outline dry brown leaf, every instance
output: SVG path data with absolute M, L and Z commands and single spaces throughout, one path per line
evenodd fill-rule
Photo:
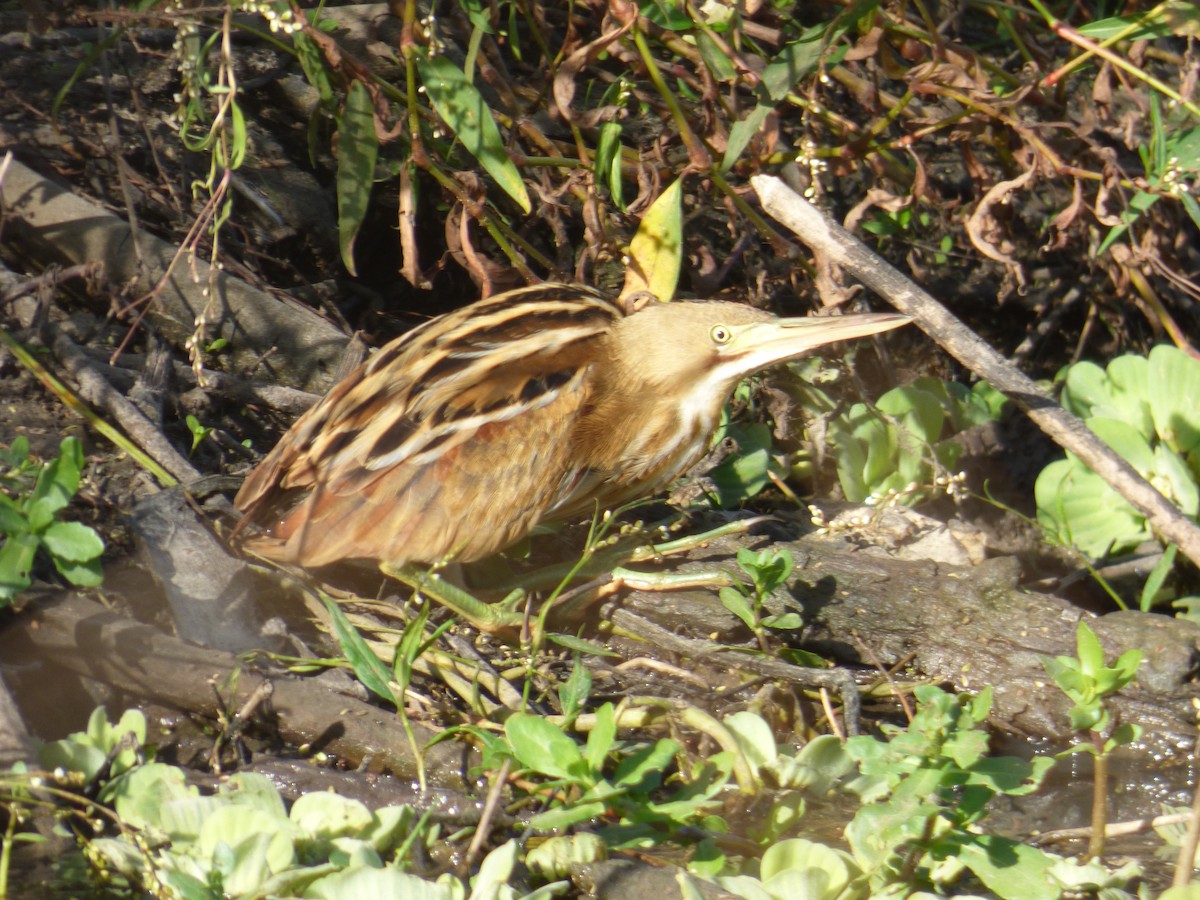
M 635 15 L 613 29 L 602 33 L 600 37 L 575 51 L 559 66 L 554 75 L 553 84 L 553 96 L 559 113 L 566 122 L 575 122 L 572 104 L 576 88 L 575 80 L 581 70 L 609 46 L 632 29 L 637 20 Z M 611 19 L 606 19 L 605 24 L 614 24 Z
M 1068 230 L 1078 217 L 1084 208 L 1081 181 L 1077 178 L 1073 180 L 1072 197 L 1070 204 L 1059 213 L 1052 221 L 1052 237 L 1042 248 L 1043 252 L 1061 249 L 1068 243 Z
M 1004 265 L 1007 272 L 1015 281 L 1018 289 L 1024 289 L 1026 282 L 1024 271 L 1020 263 L 1007 252 L 1012 249 L 1012 243 L 1005 237 L 1002 229 L 992 213 L 993 206 L 1007 201 L 1009 195 L 1025 186 L 1032 180 L 1037 170 L 1036 165 L 1032 165 L 1016 178 L 996 183 L 985 195 L 965 223 L 966 232 L 973 245 L 985 256 Z
M 411 170 L 409 165 L 400 166 L 399 181 L 398 227 L 401 245 L 401 274 L 414 287 L 420 290 L 432 290 L 432 284 L 420 265 L 416 232 L 416 202 Z
M 850 62 L 857 61 L 875 56 L 878 51 L 880 41 L 883 35 L 883 29 L 879 26 L 875 26 L 859 38 L 855 45 L 846 52 L 843 58 L 843 62 Z
M 843 227 L 852 232 L 856 230 L 860 221 L 864 218 L 868 210 L 875 208 L 879 208 L 889 212 L 895 212 L 908 206 L 912 200 L 897 195 L 883 188 L 870 188 L 862 199 L 848 213 L 843 222 Z

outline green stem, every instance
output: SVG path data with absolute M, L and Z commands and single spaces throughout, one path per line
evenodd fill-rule
M 659 95 L 668 108 L 675 123 L 680 136 L 688 150 L 690 159 L 694 165 L 706 169 L 712 167 L 710 155 L 701 141 L 696 137 L 674 95 L 670 90 L 658 69 L 656 61 L 653 57 L 641 29 L 635 25 L 632 31 L 633 38 L 651 81 Z
M 0 342 L 53 393 L 69 408 L 87 420 L 88 424 L 151 473 L 163 487 L 172 487 L 178 484 L 177 480 L 113 426 L 99 416 L 37 361 L 31 353 L 4 329 L 0 327 Z
M 1093 787 L 1093 803 L 1091 819 L 1091 831 L 1086 859 L 1100 861 L 1104 851 L 1108 804 L 1108 755 L 1104 751 L 1104 739 L 1099 733 L 1093 732 L 1091 737 L 1097 751 L 1094 760 Z
M 712 738 L 723 750 L 729 752 L 732 762 L 732 771 L 740 792 L 749 795 L 758 793 L 759 785 L 754 770 L 733 733 L 722 723 L 710 714 L 694 706 L 665 698 L 640 696 L 629 698 L 629 706 L 634 707 L 648 707 L 662 709 L 679 716 L 681 722 Z
M 715 186 L 731 200 L 738 209 L 758 230 L 762 234 L 777 247 L 788 247 L 791 242 L 781 235 L 755 210 L 747 203 L 743 197 L 734 190 L 719 172 L 716 166 L 712 166 L 708 174 Z
M 404 7 L 401 41 L 401 50 L 405 65 L 405 101 L 408 117 L 410 146 L 413 159 L 420 168 L 427 168 L 427 158 L 423 147 L 420 126 L 419 106 L 417 96 L 416 54 L 417 48 L 414 35 L 417 7 L 416 0 L 407 0 Z
M 9 805 L 8 810 L 8 822 L 3 841 L 0 845 L 0 900 L 7 897 L 8 878 L 11 862 L 11 856 L 13 848 L 16 824 L 18 817 L 15 805 Z
M 1173 877 L 1172 886 L 1183 888 L 1189 884 L 1194 873 L 1197 848 L 1200 843 L 1200 784 L 1198 784 L 1194 795 L 1187 829 L 1178 851 Z
M 1113 44 L 1159 12 L 1167 4 L 1161 4 L 1145 14 L 1139 22 L 1132 24 L 1121 32 L 1100 43 L 1091 40 L 1054 15 L 1038 0 L 1030 0 L 1030 4 L 1044 17 L 1048 25 L 1058 37 L 1084 50 L 1083 59 L 1096 55 L 1166 96 L 1185 108 L 1194 116 L 1200 119 L 1200 108 L 1173 89 L 1109 48 Z M 1044 84 L 1053 84 L 1082 61 L 1078 58 L 1042 80 Z

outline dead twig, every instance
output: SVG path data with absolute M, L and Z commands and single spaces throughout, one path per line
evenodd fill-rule
M 175 448 L 144 414 L 128 399 L 116 391 L 96 369 L 80 348 L 60 330 L 52 341 L 52 349 L 57 359 L 77 382 L 81 396 L 87 401 L 102 408 L 130 438 L 175 478 L 185 484 L 199 479 L 202 475 Z
M 930 295 L 875 254 L 841 226 L 806 201 L 777 178 L 760 175 L 751 179 L 766 211 L 798 235 L 807 245 L 825 254 L 879 294 L 899 310 L 913 317 L 917 325 L 958 361 L 1012 399 L 1050 438 L 1077 456 L 1146 517 L 1154 529 L 1167 540 L 1176 544 L 1191 561 L 1200 566 L 1200 528 L 1144 479 L 1130 464 L 1110 449 L 1079 420 L 987 344 Z
M 0 307 L 6 306 L 21 297 L 47 289 L 52 290 L 62 283 L 79 278 L 92 282 L 103 270 L 103 265 L 97 261 L 65 268 L 52 268 L 41 275 L 27 280 L 13 286 L 0 295 Z
M 268 677 L 232 653 L 196 645 L 164 634 L 153 627 L 126 619 L 76 595 L 70 594 L 32 605 L 26 614 L 14 618 L 0 634 L 0 655 L 8 662 L 36 652 L 42 660 L 116 688 L 120 691 L 216 720 L 222 709 L 209 684 L 211 676 L 230 684 L 236 672 L 236 688 L 223 702 L 240 708 Z M 283 740 L 338 755 L 354 767 L 370 756 L 377 767 L 389 770 L 403 778 L 415 777 L 416 765 L 397 719 L 369 704 L 328 688 L 321 680 L 272 676 L 274 724 Z M 439 787 L 464 788 L 464 774 L 471 761 L 471 749 L 447 740 L 424 749 L 424 760 L 431 784 Z M 414 723 L 420 745 L 425 746 L 435 736 L 431 730 Z

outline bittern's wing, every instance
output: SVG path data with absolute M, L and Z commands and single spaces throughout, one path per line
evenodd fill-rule
M 543 285 L 492 298 L 428 323 L 388 345 L 301 418 L 246 481 L 234 502 L 263 533 L 245 541 L 248 548 L 274 559 L 316 567 L 347 558 L 432 562 L 451 556 L 465 561 L 488 555 L 523 537 L 582 475 L 571 470 L 570 430 L 588 400 L 588 367 L 618 311 L 607 299 L 557 285 Z

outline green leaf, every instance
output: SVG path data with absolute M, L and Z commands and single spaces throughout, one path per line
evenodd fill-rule
M 481 864 L 478 872 L 472 880 L 473 889 L 469 900 L 490 900 L 501 896 L 501 889 L 506 886 L 512 876 L 518 857 L 518 844 L 516 840 L 511 839 L 490 852 Z
M 591 731 L 589 732 L 584 753 L 584 759 L 589 770 L 594 773 L 599 773 L 602 769 L 605 760 L 615 744 L 616 730 L 615 712 L 612 703 L 605 703 L 595 711 L 595 720 Z
M 334 634 L 356 676 L 365 687 L 386 701 L 398 705 L 397 699 L 389 686 L 389 681 L 392 674 L 387 667 L 370 648 L 359 632 L 349 621 L 335 600 L 321 593 L 321 598 L 331 618 Z
M 222 886 L 230 895 L 243 896 L 254 892 L 268 876 L 289 867 L 295 861 L 295 853 L 287 822 L 260 810 L 227 805 L 215 811 L 203 821 L 196 842 L 195 851 L 200 858 L 216 860 L 223 847 L 231 851 Z M 298 804 L 306 798 L 301 796 Z
M 390 867 L 381 869 L 371 868 L 344 869 L 313 881 L 304 891 L 304 896 L 318 900 L 358 900 L 363 897 L 375 900 L 462 900 L 463 893 L 454 891 L 448 884 L 435 883 Z
M 1008 839 L 990 835 L 971 835 L 963 841 L 958 857 L 987 887 L 1004 900 L 1057 900 L 1061 895 L 1061 889 L 1049 878 L 1049 869 L 1060 859 L 1037 848 Z
M 737 443 L 738 452 L 711 470 L 708 477 L 716 488 L 718 504 L 722 507 L 732 507 L 755 496 L 767 487 L 774 464 L 772 457 L 773 443 L 770 429 L 764 423 L 754 423 L 748 425 L 732 424 L 724 432 Z
M 663 772 L 673 761 L 680 748 L 675 741 L 668 739 L 659 739 L 654 745 L 642 748 L 623 759 L 617 767 L 613 780 L 614 785 L 645 793 L 657 787 Z
M 472 27 L 488 34 L 494 34 L 491 24 L 489 7 L 480 0 L 459 0 L 459 5 L 467 15 Z
M 563 715 L 568 725 L 572 723 L 584 707 L 591 694 L 592 684 L 592 677 L 577 655 L 573 661 L 570 675 L 558 685 L 557 692 Z
M 696 43 L 705 64 L 712 74 L 715 80 L 726 83 L 734 81 L 737 77 L 737 73 L 728 55 L 706 31 L 701 30 L 696 33 Z
M 880 411 L 898 420 L 902 427 L 918 437 L 923 442 L 932 444 L 940 438 L 945 418 L 945 413 L 942 402 L 934 394 L 910 386 L 891 389 L 879 398 L 876 405 Z
M 570 781 L 578 781 L 587 775 L 588 767 L 577 744 L 558 728 L 541 717 L 527 714 L 515 714 L 505 722 L 504 730 L 517 761 L 525 768 L 541 774 Z
M 619 657 L 620 654 L 600 644 L 573 635 L 560 633 L 548 633 L 547 638 L 552 642 L 567 649 L 589 656 L 612 657 Z
M 378 138 L 375 127 L 373 102 L 367 87 L 357 80 L 350 85 L 338 124 L 338 155 L 337 188 L 339 244 L 343 263 L 350 275 L 357 275 L 353 251 L 357 235 L 365 219 L 371 193 L 378 150 Z
M 340 837 L 356 837 L 372 826 L 374 822 L 372 811 L 362 802 L 329 792 L 315 791 L 303 795 L 295 801 L 288 815 L 288 819 L 298 830 L 311 839 L 325 841 Z
M 1180 192 L 1179 197 L 1186 212 L 1195 225 L 1200 229 L 1200 204 L 1187 192 Z
M 503 190 L 528 214 L 531 210 L 531 203 L 520 173 L 505 149 L 499 130 L 483 97 L 462 71 L 448 57 L 421 52 L 417 56 L 416 62 L 426 92 L 435 109 L 463 145 L 481 164 Z
M 1147 474 L 1156 488 L 1176 504 L 1185 515 L 1194 519 L 1200 507 L 1200 495 L 1195 478 L 1188 465 L 1177 453 L 1164 443 L 1160 443 L 1155 449 L 1155 462 L 1153 468 Z
M 646 212 L 630 245 L 629 263 L 620 297 L 625 298 L 642 291 L 647 291 L 660 300 L 667 301 L 674 297 L 682 260 L 682 177 L 666 188 Z
M 1093 416 L 1086 421 L 1088 428 L 1120 456 L 1141 473 L 1149 473 L 1155 469 L 1155 458 L 1154 453 L 1147 439 L 1132 424 L 1116 419 Z
M 525 859 L 525 865 L 541 879 L 548 880 L 569 876 L 577 867 L 603 861 L 608 858 L 607 846 L 599 836 L 591 833 L 581 833 L 568 836 L 551 837 L 529 850 Z
M 1121 687 L 1131 682 L 1134 678 L 1143 658 L 1143 652 L 1139 647 L 1124 652 L 1115 662 L 1113 668 L 1120 673 L 1123 680 Z
M 1063 405 L 1085 419 L 1093 417 L 1118 420 L 1134 428 L 1147 442 L 1154 438 L 1154 424 L 1151 412 L 1149 389 L 1149 366 L 1146 358 L 1130 354 L 1112 360 L 1105 371 L 1089 361 L 1070 366 L 1066 371 L 1062 396 Z
M 1196 402 L 1200 395 L 1200 362 L 1173 346 L 1161 345 L 1153 348 L 1149 355 L 1147 390 L 1155 428 L 1158 434 L 1167 445 L 1178 454 L 1185 456 L 1200 446 L 1200 409 Z
M 1108 714 L 1099 700 L 1084 704 L 1078 704 L 1069 711 L 1069 721 L 1072 729 L 1076 731 L 1102 731 L 1108 720 Z
M 104 550 L 104 543 L 93 528 L 78 522 L 54 522 L 43 532 L 42 539 L 48 550 L 55 556 L 70 562 L 87 562 L 100 556 Z
M 741 711 L 725 717 L 722 721 L 724 725 L 734 736 L 743 755 L 757 773 L 759 769 L 773 767 L 778 757 L 778 749 L 774 735 L 770 726 L 762 716 L 750 711 Z
M 26 533 L 10 535 L 0 547 L 0 600 L 11 599 L 31 585 L 30 574 L 39 541 L 36 535 Z
M 86 781 L 90 781 L 99 772 L 107 757 L 105 751 L 91 744 L 69 738 L 48 743 L 41 747 L 38 754 L 40 764 L 47 770 L 61 768 L 69 772 L 80 772 Z
M 771 897 L 813 898 L 813 900 L 833 900 L 841 895 L 858 872 L 849 862 L 846 855 L 819 843 L 800 838 L 793 838 L 775 843 L 764 852 L 760 865 L 760 876 L 764 887 Z
M 720 170 L 722 174 L 727 173 L 738 159 L 771 112 L 773 107 L 766 104 L 760 104 L 743 118 L 733 123 L 730 129 L 725 152 L 723 156 Z
M 28 504 L 26 511 L 31 530 L 40 531 L 47 527 L 59 511 L 67 506 L 78 490 L 84 461 L 82 447 L 77 438 L 67 437 L 61 443 L 59 456 L 45 465 L 41 470 Z
M 304 32 L 297 32 L 292 35 L 292 44 L 302 69 L 308 82 L 317 89 L 321 108 L 328 109 L 331 105 L 334 93 L 329 71 L 326 67 L 324 58 L 316 43 Z M 310 132 L 312 122 L 317 121 L 318 117 L 315 113 L 310 121 Z
M 641 14 L 655 24 L 672 31 L 682 32 L 691 30 L 693 26 L 692 20 L 680 4 L 658 0 L 652 0 L 652 2 L 639 4 Z
M 225 166 L 231 170 L 236 170 L 244 163 L 248 144 L 246 121 L 235 96 L 229 96 L 229 111 L 232 128 L 230 138 L 230 157 Z
M 1082 618 L 1077 625 L 1077 656 L 1082 674 L 1088 677 L 1095 678 L 1096 674 L 1104 667 L 1104 651 L 1097 637 L 1087 624 Z
M 994 792 L 1014 796 L 1027 795 L 1037 790 L 1046 774 L 1056 761 L 1050 757 L 1039 756 L 1029 760 L 1012 757 L 988 757 L 980 759 L 971 765 L 968 783 L 984 785 Z
M 199 788 L 188 784 L 182 769 L 160 763 L 149 763 L 134 769 L 126 776 L 110 784 L 111 792 L 105 799 L 107 803 L 115 804 L 116 811 L 125 824 L 138 828 L 161 828 L 163 808 L 169 803 L 199 796 Z
M 1038 521 L 1063 544 L 1072 544 L 1085 554 L 1096 557 L 1130 548 L 1152 537 L 1144 517 L 1126 502 L 1102 479 L 1073 457 L 1050 464 L 1041 471 L 1035 484 L 1035 497 L 1038 509 Z
M 1156 599 L 1173 567 L 1178 549 L 1177 545 L 1171 544 L 1166 549 L 1154 567 L 1143 586 L 1140 597 L 1139 609 L 1144 612 L 1150 612 Z
M 552 831 L 559 831 L 580 823 L 599 818 L 604 815 L 607 809 L 607 804 L 600 801 L 576 803 L 569 807 L 552 809 L 534 816 L 529 822 L 529 826 L 537 830 Z
M 279 791 L 268 777 L 260 773 L 250 772 L 239 772 L 229 776 L 227 780 L 219 786 L 219 793 L 233 804 L 263 810 L 282 820 L 287 818 L 287 811 Z
M 1112 407 L 1110 387 L 1105 370 L 1091 361 L 1082 361 L 1066 368 L 1064 374 L 1061 401 L 1063 406 L 1081 418 L 1090 418 L 1095 407 Z
M 623 188 L 621 158 L 621 141 L 622 127 L 620 123 L 611 121 L 601 124 L 594 162 L 594 177 L 596 184 L 606 186 L 615 205 L 623 212 L 626 208 L 623 197 Z
M 1117 747 L 1135 743 L 1140 740 L 1144 732 L 1141 726 L 1135 723 L 1122 723 L 1113 732 L 1106 744 L 1106 752 L 1110 752 Z
M 988 717 L 992 708 L 994 693 L 992 686 L 987 686 L 972 698 L 966 708 L 974 721 L 983 723 Z
M 772 765 L 780 787 L 807 791 L 817 795 L 825 794 L 841 779 L 854 769 L 854 761 L 844 745 L 836 736 L 825 734 L 812 739 L 793 757 L 778 757 Z
M 1123 40 L 1130 41 L 1151 40 L 1157 38 L 1170 36 L 1173 32 L 1164 16 L 1150 16 L 1143 14 L 1108 17 L 1091 22 L 1081 24 L 1078 29 L 1079 33 L 1099 43 L 1122 34 Z M 1163 8 L 1155 5 L 1156 10 Z
M 29 524 L 25 517 L 10 498 L 4 494 L 0 492 L 0 534 L 6 535 L 30 531 Z
M 1106 369 L 1111 406 L 1093 408 L 1092 415 L 1102 418 L 1117 418 L 1135 428 L 1145 439 L 1150 440 L 1155 436 L 1151 405 L 1150 367 L 1144 357 L 1129 354 L 1118 357 L 1109 363 Z
M 406 690 L 411 681 L 413 666 L 425 648 L 425 627 L 431 613 L 430 602 L 426 600 L 417 614 L 406 625 L 396 648 L 393 659 L 392 674 L 396 683 Z
M 784 614 L 767 616 L 762 619 L 760 624 L 766 627 L 778 630 L 790 630 L 799 629 L 803 624 L 803 618 L 797 613 L 786 613 Z
M 777 104 L 785 99 L 802 78 L 815 69 L 827 47 L 824 38 L 828 26 L 821 24 L 806 29 L 798 40 L 784 46 L 764 70 L 761 77 L 762 88 L 770 100 Z
M 820 655 L 816 653 L 798 648 L 784 647 L 777 651 L 780 659 L 800 667 L 820 669 L 833 667 L 831 663 Z
M 103 583 L 103 569 L 99 560 L 95 559 L 82 562 L 73 562 L 54 557 L 53 561 L 58 572 L 72 584 L 83 587 L 94 587 Z
M 27 437 L 23 434 L 16 436 L 7 448 L 0 447 L 0 463 L 15 469 L 20 469 L 28 461 L 29 453 L 29 445 Z
M 746 626 L 752 630 L 756 627 L 756 619 L 753 608 L 747 598 L 743 593 L 732 587 L 724 587 L 719 590 L 718 597 L 727 610 L 740 619 Z

